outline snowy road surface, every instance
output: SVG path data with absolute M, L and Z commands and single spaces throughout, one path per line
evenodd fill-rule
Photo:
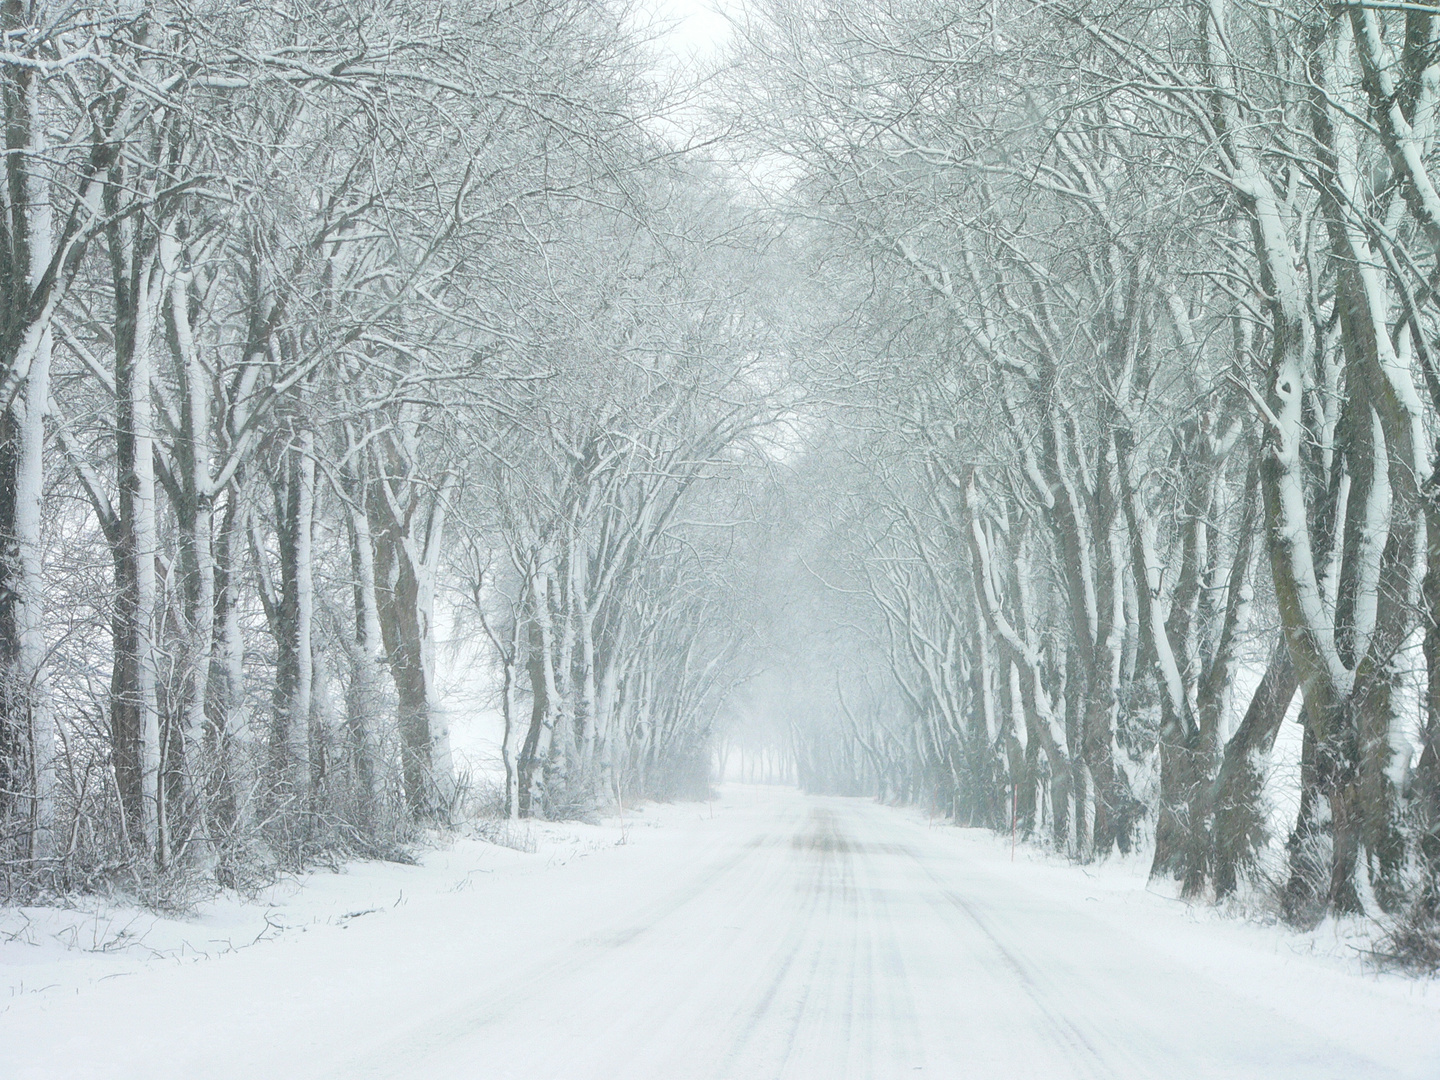
M 1440 1076 L 1440 986 L 1357 974 L 1332 957 L 1303 955 L 1285 933 L 1199 914 L 1137 888 L 1117 891 L 1073 868 L 1010 855 L 989 834 L 928 826 L 915 815 L 854 800 L 805 797 L 782 789 L 730 788 L 711 819 L 704 807 L 661 808 L 662 828 L 631 827 L 628 843 L 527 873 L 477 867 L 454 882 L 292 938 L 197 962 L 148 964 L 143 970 L 76 989 L 12 997 L 0 1017 L 0 1078 L 333 1078 L 706 1080 L 943 1078 L 1187 1078 L 1305 1080 Z

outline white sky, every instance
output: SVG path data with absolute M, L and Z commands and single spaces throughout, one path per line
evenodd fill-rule
M 703 63 L 717 58 L 731 34 L 730 24 L 717 9 L 735 9 L 739 4 L 720 0 L 641 0 L 640 7 L 650 13 L 660 22 L 673 24 L 672 29 L 657 44 L 668 50 L 681 65 L 693 61 Z

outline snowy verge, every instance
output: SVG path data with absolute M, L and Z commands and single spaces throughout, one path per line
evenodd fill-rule
M 1310 931 L 1300 931 L 1280 921 L 1262 898 L 1251 896 L 1224 904 L 1180 898 L 1178 883 L 1149 881 L 1150 851 L 1140 850 L 1086 866 L 1041 847 L 1012 841 L 985 829 L 957 827 L 910 808 L 898 811 L 952 845 L 970 867 L 1008 880 L 1016 887 L 1073 908 L 1184 966 L 1225 983 L 1271 986 L 1278 1009 L 1339 1030 L 1355 1029 L 1358 1046 L 1367 1025 L 1375 1019 L 1360 1008 L 1351 989 L 1364 984 L 1368 1003 L 1403 1002 L 1433 1011 L 1440 1031 L 1440 979 L 1409 975 L 1378 965 L 1373 952 L 1388 928 L 1366 917 L 1328 918 Z
M 305 935 L 341 934 L 361 919 L 373 921 L 415 899 L 474 890 L 483 881 L 551 872 L 610 848 L 634 843 L 678 814 L 693 816 L 695 809 L 658 805 L 633 809 L 598 824 L 480 821 L 460 828 L 456 834 L 432 834 L 417 853 L 417 865 L 365 860 L 349 861 L 338 868 L 283 875 L 248 898 L 227 890 L 198 904 L 190 916 L 158 914 L 119 897 L 79 896 L 62 906 L 0 907 L 0 1013 L 20 996 L 66 993 L 163 965 L 196 963 L 244 950 L 269 947 Z
M 1347 974 L 1404 984 L 1432 985 L 1440 1002 L 1440 977 L 1407 976 L 1377 962 L 1375 952 L 1389 928 L 1378 920 L 1360 916 L 1338 918 L 1331 916 L 1307 932 L 1283 923 L 1274 902 L 1251 889 L 1217 905 L 1211 900 L 1181 898 L 1179 882 L 1151 881 L 1148 876 L 1154 852 L 1147 847 L 1087 865 L 1033 843 L 1021 842 L 1012 847 L 1011 839 L 985 829 L 954 826 L 909 807 L 901 811 L 930 829 L 947 831 L 962 838 L 968 855 L 993 866 L 1010 865 L 1018 881 L 1055 895 L 1067 894 L 1101 906 L 1098 910 L 1122 912 L 1127 919 L 1139 908 L 1163 922 L 1169 918 L 1188 926 L 1209 928 L 1221 936 L 1266 951 L 1314 957 Z

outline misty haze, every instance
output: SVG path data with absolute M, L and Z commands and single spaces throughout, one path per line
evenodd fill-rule
M 1406 0 L 0 0 L 0 1080 L 1440 1080 L 1440 3 Z

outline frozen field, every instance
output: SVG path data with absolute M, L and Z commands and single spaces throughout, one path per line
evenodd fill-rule
M 268 905 L 210 904 L 197 921 L 175 922 L 110 911 L 4 913 L 0 936 L 0 1077 L 10 1078 L 467 1078 L 665 1080 L 880 1080 L 893 1077 L 1346 1080 L 1440 1077 L 1440 984 L 1366 974 L 1331 928 L 1306 936 L 1227 919 L 1147 891 L 1139 863 L 1110 865 L 1098 877 L 1007 846 L 988 834 L 929 825 L 917 815 L 856 800 L 805 797 L 787 789 L 731 786 L 714 806 L 662 806 L 604 826 L 536 826 L 532 854 L 466 839 L 415 867 L 363 864 L 274 891 Z

